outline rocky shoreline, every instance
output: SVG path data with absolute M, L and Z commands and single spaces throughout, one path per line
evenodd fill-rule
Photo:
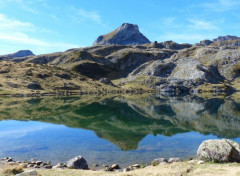
M 127 167 L 122 168 L 119 164 L 112 164 L 111 166 L 105 165 L 100 166 L 97 164 L 90 168 L 89 167 L 86 160 L 81 156 L 76 156 L 78 157 L 73 158 L 68 161 L 64 163 L 59 163 L 55 165 L 52 165 L 50 161 L 44 162 L 40 160 L 36 160 L 32 159 L 31 161 L 14 161 L 12 157 L 8 157 L 2 158 L 0 160 L 1 165 L 10 165 L 14 166 L 19 165 L 24 168 L 37 169 L 75 169 L 88 170 L 97 171 L 102 170 L 100 171 L 119 172 L 126 172 L 138 169 L 147 167 L 148 166 L 156 166 L 160 164 L 169 164 L 179 162 L 183 162 L 183 159 L 175 157 L 176 158 L 168 158 L 170 159 L 163 158 L 159 158 L 155 159 L 149 164 L 144 165 L 138 164 L 133 164 Z M 190 159 L 191 162 L 195 161 L 197 160 Z M 205 162 L 201 161 L 200 164 L 201 164 Z
M 33 175 L 37 175 L 37 170 L 42 169 L 62 170 L 66 169 L 87 170 L 95 171 L 116 172 L 128 172 L 143 168 L 147 168 L 151 166 L 156 166 L 164 164 L 170 164 L 177 163 L 181 162 L 194 163 L 198 165 L 204 164 L 206 162 L 222 163 L 226 163 L 235 162 L 240 163 L 240 145 L 237 143 L 228 139 L 216 139 L 214 140 L 207 140 L 202 142 L 197 151 L 197 159 L 191 159 L 184 161 L 180 158 L 168 158 L 170 159 L 162 158 L 158 158 L 154 159 L 151 163 L 146 165 L 134 164 L 127 167 L 122 168 L 117 164 L 113 164 L 110 166 L 104 165 L 102 170 L 99 165 L 95 164 L 93 168 L 89 168 L 87 161 L 81 156 L 78 156 L 69 160 L 65 163 L 59 163 L 56 165 L 51 165 L 50 161 L 47 162 L 31 160 L 32 161 L 14 161 L 11 157 L 7 157 L 0 159 L 0 167 L 11 166 L 21 166 L 21 168 L 36 169 L 36 170 L 27 171 L 19 174 L 17 176 Z M 95 169 L 99 167 L 101 169 Z

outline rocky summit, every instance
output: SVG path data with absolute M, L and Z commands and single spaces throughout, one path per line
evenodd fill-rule
M 110 44 L 119 45 L 137 45 L 149 43 L 151 42 L 139 31 L 139 29 L 138 25 L 126 23 L 125 23 L 113 31 L 107 34 L 99 36 L 93 45 L 112 45 Z
M 235 40 L 240 39 L 239 37 L 235 36 L 228 35 L 226 36 L 220 36 L 217 38 L 213 39 L 214 42 L 218 42 L 230 40 Z

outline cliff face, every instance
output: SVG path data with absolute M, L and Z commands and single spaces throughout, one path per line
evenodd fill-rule
M 119 45 L 136 45 L 150 43 L 150 42 L 139 30 L 138 26 L 133 24 L 125 23 L 113 31 L 107 34 L 99 36 L 93 45 L 112 45 L 110 44 Z

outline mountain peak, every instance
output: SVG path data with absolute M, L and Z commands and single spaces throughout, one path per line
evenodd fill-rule
M 29 50 L 19 50 L 21 51 L 17 51 L 17 52 L 5 55 L 3 55 L 0 57 L 11 58 L 26 57 L 27 56 L 34 56 L 33 52 Z
M 123 23 L 121 26 L 109 33 L 104 35 L 99 36 L 93 45 L 109 45 L 113 44 L 118 45 L 137 45 L 149 43 L 151 42 L 139 31 L 139 29 L 138 25 L 134 24 L 127 23 Z
M 138 32 L 139 32 L 139 28 L 138 25 L 134 24 L 127 23 L 123 23 L 120 27 L 117 28 L 118 33 L 120 31 L 124 31 L 125 30 L 135 32 L 133 31 Z

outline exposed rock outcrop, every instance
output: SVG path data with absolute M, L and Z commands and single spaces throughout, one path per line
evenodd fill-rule
M 210 40 L 206 40 L 208 39 L 200 41 L 200 45 L 205 46 L 207 46 L 211 44 L 212 43 L 214 43 Z
M 178 61 L 177 60 L 177 65 L 170 76 L 169 77 L 173 79 L 186 80 L 190 80 L 194 82 L 198 82 L 198 84 L 201 84 L 205 82 L 209 82 L 216 83 L 220 81 L 223 81 L 223 78 L 219 73 L 216 67 L 213 66 L 207 67 L 203 65 L 198 61 L 196 59 L 190 58 L 185 58 Z
M 220 42 L 228 40 L 235 40 L 240 39 L 239 37 L 235 36 L 228 35 L 226 36 L 220 36 L 214 39 L 213 38 L 213 42 Z
M 107 34 L 99 36 L 93 45 L 109 45 L 113 44 L 118 45 L 138 45 L 147 43 L 151 43 L 150 42 L 139 30 L 138 26 L 134 24 L 125 23 L 113 31 Z
M 159 43 L 156 40 L 155 42 L 148 44 L 144 45 L 147 46 L 149 48 L 155 48 L 164 49 L 162 48 L 168 49 L 179 50 L 192 47 L 192 45 L 187 43 L 181 44 L 179 44 L 175 42 L 171 41 L 167 41 Z

